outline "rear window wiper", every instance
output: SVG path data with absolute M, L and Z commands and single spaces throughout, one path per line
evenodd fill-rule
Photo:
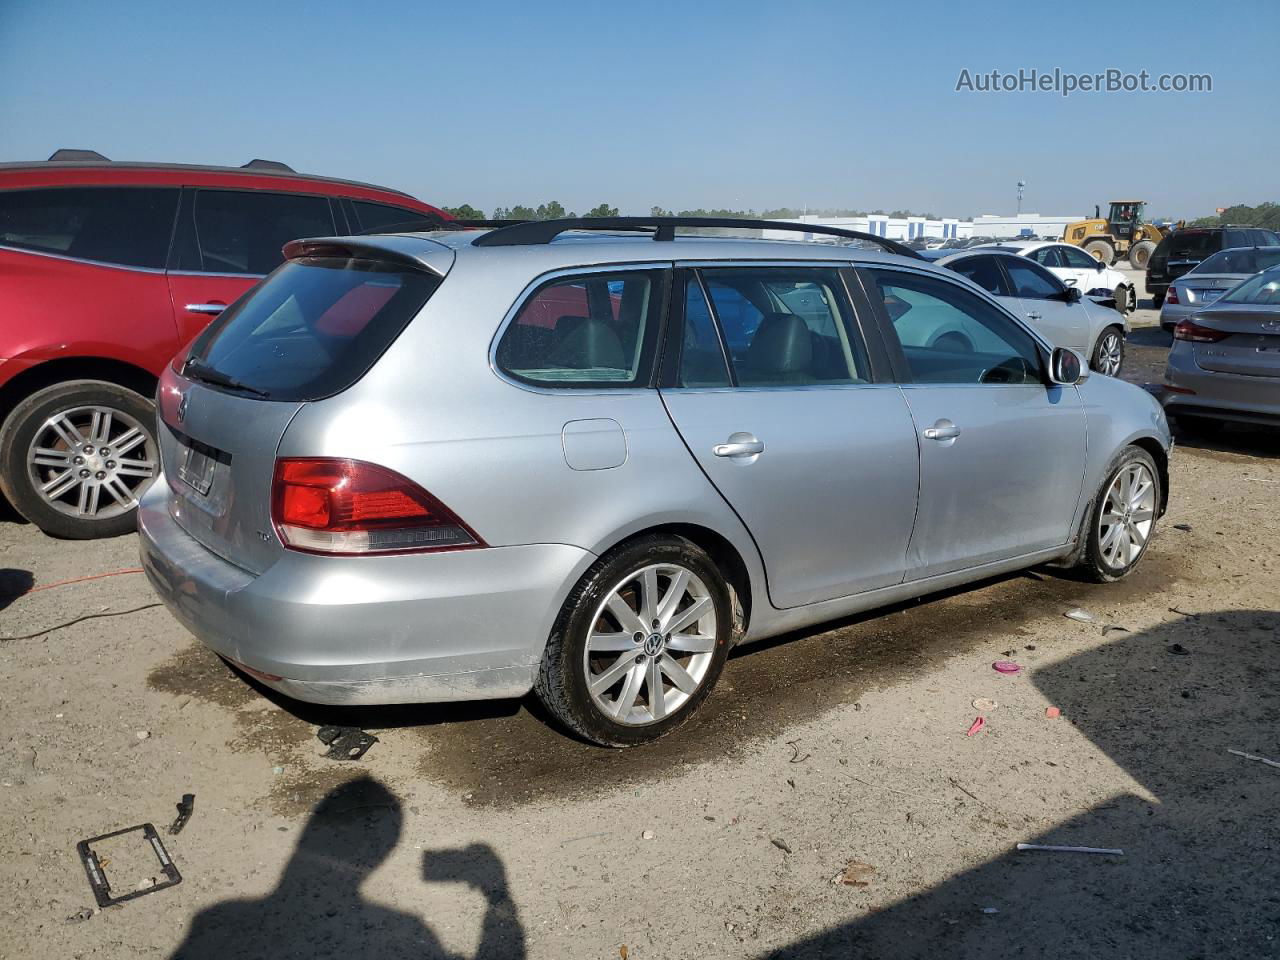
M 195 357 L 189 357 L 183 367 L 183 374 L 188 377 L 209 384 L 243 392 L 266 399 L 270 397 L 268 392 L 246 384 L 220 371 Z

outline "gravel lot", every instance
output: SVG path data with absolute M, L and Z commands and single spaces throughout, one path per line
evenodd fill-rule
M 54 541 L 0 513 L 0 636 L 0 664 L 0 866 L 4 957 L 742 957 L 1280 957 L 1280 769 L 1227 753 L 1229 748 L 1280 760 L 1280 435 L 1236 432 L 1214 447 L 1180 441 L 1172 466 L 1172 506 L 1140 571 L 1120 585 L 1088 586 L 1045 571 L 1002 579 L 739 652 L 701 716 L 672 739 L 642 750 L 615 752 L 586 747 L 554 731 L 531 702 L 346 711 L 290 703 L 234 674 L 156 607 L 144 577 L 132 573 L 13 596 L 56 581 L 137 567 L 134 538 L 80 544 Z M 151 820 L 164 832 L 185 792 L 196 794 L 195 813 L 182 835 L 164 839 L 185 880 L 180 885 L 98 913 L 74 848 L 77 840 Z M 1150 310 L 1139 311 L 1125 374 L 1138 381 L 1158 379 L 1169 341 Z M 359 723 L 381 738 L 361 762 L 323 759 L 315 729 L 322 722 Z M 1123 848 L 1124 857 L 1014 851 L 1022 841 Z M 874 866 L 866 887 L 832 883 L 851 860 Z M 967 737 L 978 697 L 997 701 L 981 733 Z M 124 849 L 115 864 L 125 890 L 137 880 Z M 1003 657 L 1022 663 L 1021 674 L 1001 677 L 990 666 Z M 1076 606 L 1095 615 L 1091 624 L 1063 617 Z M 56 623 L 108 613 L 42 634 Z

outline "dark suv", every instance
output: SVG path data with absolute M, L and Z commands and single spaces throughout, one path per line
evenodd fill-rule
M 1155 308 L 1162 307 L 1169 284 L 1180 277 L 1208 257 L 1224 249 L 1237 247 L 1268 246 L 1280 244 L 1280 234 L 1270 230 L 1243 226 L 1196 227 L 1177 230 L 1166 235 L 1151 255 L 1146 272 L 1146 291 L 1152 295 Z
M 63 537 L 90 538 L 133 530 L 138 497 L 159 473 L 153 399 L 159 375 L 174 355 L 224 309 L 282 262 L 282 245 L 299 237 L 357 233 L 410 221 L 451 219 L 444 212 L 396 190 L 297 173 L 281 163 L 257 160 L 236 168 L 110 162 L 91 151 L 60 151 L 45 162 L 0 164 L 0 473 L 0 490 L 18 512 L 46 531 Z

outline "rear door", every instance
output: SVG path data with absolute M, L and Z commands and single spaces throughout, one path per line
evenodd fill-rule
M 330 236 L 338 232 L 328 197 L 254 190 L 226 190 L 200 187 L 184 189 L 176 237 L 168 272 L 168 284 L 181 344 L 185 344 L 226 308 L 283 261 L 282 248 L 287 241 L 310 236 Z
M 908 554 L 908 579 L 924 578 L 1031 553 L 1068 542 L 1082 489 L 1086 449 L 1085 416 L 1075 387 L 1047 386 L 1042 375 L 1043 354 L 1035 339 L 1001 310 L 971 290 L 943 278 L 901 269 L 875 268 L 862 271 L 869 296 L 879 311 L 919 439 L 921 469 L 918 512 Z M 946 314 L 958 314 L 954 322 L 980 326 L 987 333 L 975 350 L 954 350 L 945 346 L 904 344 L 897 331 L 911 327 L 913 311 L 927 312 L 933 323 Z
M 702 470 L 751 531 L 763 557 L 771 600 L 778 607 L 792 607 L 901 583 L 915 511 L 919 460 L 914 430 L 903 396 L 891 381 L 882 342 L 865 338 L 855 318 L 845 272 L 832 265 L 738 265 L 679 270 L 661 394 L 672 420 Z

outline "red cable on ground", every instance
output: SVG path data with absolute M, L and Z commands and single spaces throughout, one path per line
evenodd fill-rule
M 135 574 L 139 574 L 144 572 L 142 568 L 130 568 L 51 583 L 31 588 L 17 595 L 13 599 L 19 598 L 40 591 L 62 586 L 116 576 Z

